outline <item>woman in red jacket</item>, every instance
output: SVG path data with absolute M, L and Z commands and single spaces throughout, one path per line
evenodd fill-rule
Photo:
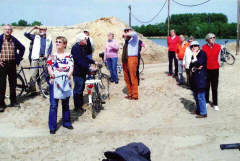
M 215 43 L 215 35 L 212 33 L 210 33 L 206 35 L 206 38 L 207 44 L 205 44 L 202 48 L 202 50 L 206 53 L 207 57 L 207 67 L 208 81 L 206 95 L 206 102 L 209 103 L 209 92 L 211 86 L 212 91 L 212 95 L 214 110 L 219 110 L 218 105 L 218 88 L 219 74 L 219 70 L 220 66 L 219 63 L 220 57 L 221 47 L 219 44 Z
M 174 76 L 177 76 L 178 72 L 178 62 L 176 58 L 176 55 L 177 45 L 180 41 L 178 36 L 176 34 L 175 30 L 171 30 L 170 33 L 170 35 L 167 40 L 168 47 L 168 51 L 169 67 L 169 71 L 168 76 L 172 76 L 173 72 L 172 71 L 172 65 L 174 59 L 175 71 Z

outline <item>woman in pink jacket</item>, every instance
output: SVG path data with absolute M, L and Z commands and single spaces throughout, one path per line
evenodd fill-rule
M 108 40 L 105 47 L 104 58 L 104 60 L 107 64 L 107 66 L 110 72 L 111 76 L 110 80 L 112 81 L 110 82 L 116 82 L 114 83 L 118 84 L 118 78 L 117 69 L 118 55 L 119 45 L 114 39 L 114 35 L 113 33 L 109 33 L 108 36 Z

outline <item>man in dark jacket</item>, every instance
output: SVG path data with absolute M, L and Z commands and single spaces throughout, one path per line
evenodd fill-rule
M 92 52 L 92 48 L 90 43 L 87 43 L 87 37 L 84 33 L 80 33 L 77 37 L 77 42 L 72 48 L 71 53 L 74 60 L 74 70 L 73 74 L 74 86 L 73 95 L 74 93 L 74 106 L 75 106 L 74 110 L 78 112 L 83 112 L 84 110 L 82 109 L 83 103 L 83 92 L 85 88 L 85 86 L 86 76 L 89 70 L 89 65 L 91 64 L 95 64 L 95 61 L 89 58 L 88 55 Z
M 14 37 L 12 36 L 12 32 L 13 30 L 11 25 L 5 25 L 4 29 L 4 33 L 0 36 L 0 112 L 3 112 L 6 106 L 4 101 L 6 89 L 6 77 L 8 76 L 9 83 L 10 89 L 10 107 L 16 106 L 17 105 L 16 98 L 16 65 L 19 65 L 21 61 L 25 51 L 25 47 Z

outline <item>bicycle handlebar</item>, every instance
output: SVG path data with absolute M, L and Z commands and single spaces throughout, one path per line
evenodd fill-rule
M 227 44 L 229 40 L 225 40 L 225 42 L 223 43 Z

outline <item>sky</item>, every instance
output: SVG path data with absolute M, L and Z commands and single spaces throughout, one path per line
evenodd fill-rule
M 128 5 L 131 4 L 132 6 L 132 11 L 135 16 L 143 21 L 147 21 L 153 17 L 160 9 L 164 5 L 165 0 L 0 0 L 0 24 L 6 24 L 16 22 L 21 19 L 27 20 L 28 22 L 32 22 L 36 20 L 41 22 L 45 25 L 50 26 L 63 26 L 70 25 L 79 24 L 83 22 L 92 21 L 102 17 L 107 17 L 114 16 L 118 18 L 127 23 L 128 23 Z M 186 7 L 180 6 L 175 3 L 171 0 L 170 14 L 189 13 L 222 13 L 227 15 L 229 22 L 237 22 L 237 0 L 211 0 L 207 3 L 198 7 Z M 167 4 L 157 17 L 150 23 L 153 24 L 166 21 L 167 15 Z M 185 4 L 196 4 L 207 0 L 175 0 L 178 2 Z M 140 23 L 133 18 L 132 19 L 132 25 L 140 25 L 143 23 Z

